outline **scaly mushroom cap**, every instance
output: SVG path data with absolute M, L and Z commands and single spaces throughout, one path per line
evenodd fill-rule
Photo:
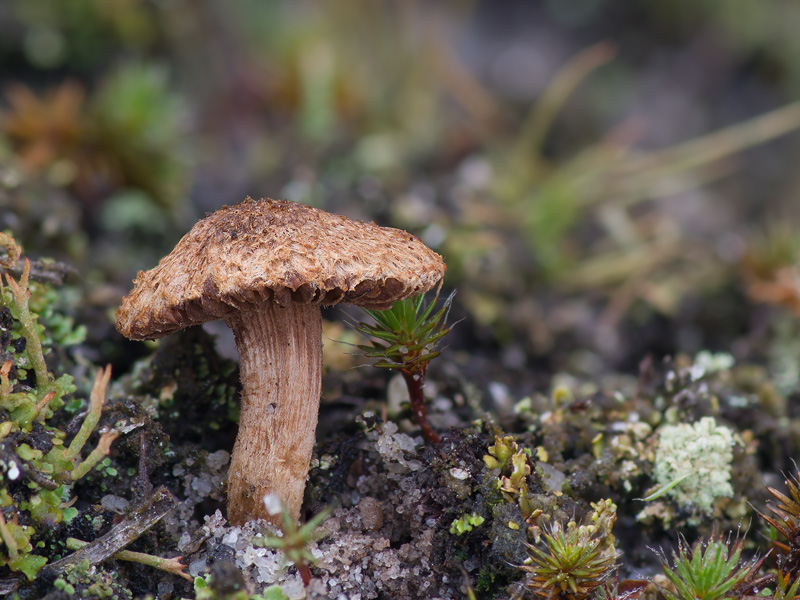
M 428 291 L 441 279 L 446 268 L 441 257 L 423 244 L 417 237 L 400 230 L 357 221 L 290 201 L 248 198 L 236 206 L 226 206 L 198 222 L 154 269 L 138 273 L 132 292 L 125 297 L 116 313 L 116 328 L 130 339 L 155 339 L 192 325 L 222 319 L 235 310 L 252 310 L 265 303 L 274 302 L 282 306 L 293 303 L 329 305 L 344 302 L 375 309 L 389 308 L 395 301 Z

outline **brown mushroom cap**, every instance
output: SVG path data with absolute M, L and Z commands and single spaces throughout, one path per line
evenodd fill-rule
M 124 298 L 116 314 L 116 327 L 126 337 L 134 339 L 155 339 L 192 325 L 225 318 L 235 310 L 253 310 L 270 301 L 285 307 L 291 303 L 329 305 L 344 302 L 375 309 L 387 308 L 397 301 L 429 290 L 441 279 L 446 268 L 441 256 L 430 250 L 416 237 L 404 231 L 353 220 L 290 201 L 248 198 L 240 204 L 224 207 L 198 222 L 156 267 L 146 272 L 139 272 L 133 290 Z

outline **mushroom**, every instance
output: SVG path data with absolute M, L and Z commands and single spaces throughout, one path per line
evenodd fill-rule
M 378 310 L 390 307 L 394 302 L 429 290 L 441 279 L 446 268 L 441 257 L 408 232 L 357 221 L 289 201 L 268 199 L 254 200 L 248 197 L 243 203 L 224 207 L 198 222 L 152 270 L 138 273 L 133 290 L 125 297 L 116 313 L 116 328 L 128 338 L 140 340 L 156 339 L 187 327 L 214 320 L 222 320 L 233 330 L 239 357 L 242 389 L 240 423 L 228 473 L 228 520 L 237 525 L 255 517 L 277 522 L 281 516 L 269 516 L 261 500 L 267 494 L 279 495 L 292 518 L 298 520 L 314 441 L 321 386 L 322 336 L 320 306 L 344 302 Z

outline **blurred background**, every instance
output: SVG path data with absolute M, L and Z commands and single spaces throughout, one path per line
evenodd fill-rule
M 0 229 L 11 230 L 31 256 L 49 256 L 72 267 L 86 292 L 74 306 L 88 321 L 98 360 L 123 361 L 109 317 L 137 270 L 151 268 L 203 214 L 248 196 L 284 198 L 411 231 L 446 257 L 446 288 L 458 290 L 454 315 L 464 318 L 449 341 L 456 355 L 514 381 L 563 369 L 590 375 L 612 368 L 633 372 L 644 357 L 711 349 L 770 364 L 786 390 L 800 381 L 800 171 L 797 167 L 800 150 L 800 4 L 789 0 L 756 3 L 748 0 L 541 0 L 495 1 L 329 0 L 325 2 L 250 0 L 4 0 L 0 5 Z

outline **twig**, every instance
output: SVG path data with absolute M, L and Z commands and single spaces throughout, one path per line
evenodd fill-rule
M 113 554 L 114 559 L 143 564 L 182 577 L 191 583 L 193 579 L 189 574 L 185 572 L 186 566 L 181 561 L 183 557 L 164 558 L 140 552 L 126 550 L 122 550 Z M 74 550 L 83 548 L 89 545 L 89 543 L 75 538 L 68 538 L 67 543 L 68 548 Z
M 12 463 L 16 464 L 23 477 L 48 490 L 54 490 L 58 488 L 60 484 L 54 481 L 27 461 L 23 459 L 12 449 L 18 445 L 18 433 L 7 440 L 5 438 L 0 445 L 0 459 L 8 465 Z
M 16 577 L 12 577 L 4 580 L 0 580 L 0 596 L 5 596 L 10 594 L 16 591 L 20 584 L 20 578 Z
M 79 564 L 86 559 L 91 564 L 98 564 L 109 558 L 142 535 L 178 505 L 176 498 L 163 486 L 156 489 L 154 493 L 146 503 L 138 506 L 122 521 L 112 528 L 109 532 L 93 541 L 84 547 L 62 559 L 44 567 L 40 575 L 56 576 L 64 571 L 67 567 Z
M 53 286 L 59 286 L 63 284 L 66 276 L 79 273 L 74 267 L 61 262 L 44 261 L 34 259 L 29 261 L 31 262 L 29 279 L 36 282 L 43 283 Z M 18 267 L 13 267 L 8 269 L 14 276 L 18 276 L 22 273 Z

